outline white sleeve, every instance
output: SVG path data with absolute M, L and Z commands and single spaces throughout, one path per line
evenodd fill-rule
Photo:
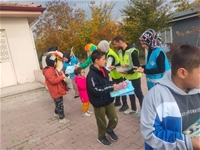
M 107 68 L 112 65 L 113 59 L 112 57 L 108 57 L 106 67 L 106 68 L 109 72 L 111 70 Z

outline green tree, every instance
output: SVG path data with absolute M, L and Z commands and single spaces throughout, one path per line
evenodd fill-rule
M 200 0 L 194 0 L 192 3 L 188 0 L 172 0 L 171 3 L 175 5 L 174 6 L 176 9 L 176 11 L 184 11 L 190 9 L 199 8 L 200 6 Z M 200 8 L 199 11 L 200 13 Z
M 102 2 L 102 1 L 98 4 L 93 1 L 92 0 L 89 6 L 92 15 L 91 18 L 87 18 L 84 10 L 78 7 L 74 3 L 70 3 L 66 0 L 54 0 L 46 2 L 46 10 L 39 19 L 39 22 L 34 30 L 36 48 L 39 56 L 44 50 L 54 45 L 58 46 L 61 52 L 70 51 L 71 47 L 74 47 L 74 54 L 80 58 L 87 56 L 83 49 L 86 44 L 90 42 L 96 44 L 101 40 L 110 40 L 116 35 L 121 33 L 122 25 L 117 23 L 115 19 L 111 19 L 112 11 L 116 3 L 112 2 Z
M 78 49 L 77 38 L 78 40 L 78 33 L 77 29 L 80 28 L 85 19 L 85 13 L 82 9 L 77 7 L 74 4 L 70 3 L 66 0 L 54 0 L 52 1 L 48 1 L 46 4 L 46 8 L 45 12 L 41 15 L 39 19 L 39 23 L 38 23 L 33 31 L 35 36 L 36 50 L 37 48 L 37 50 L 39 56 L 43 51 L 52 46 L 58 46 L 59 50 L 63 52 L 67 51 L 69 52 L 72 46 L 75 50 Z
M 165 28 L 169 26 L 168 21 L 172 20 L 171 9 L 171 5 L 165 2 L 167 1 L 164 0 L 129 0 L 129 5 L 125 7 L 122 11 L 123 17 L 124 17 L 123 21 L 124 25 L 124 30 L 126 34 L 126 38 L 129 42 L 139 44 L 139 39 L 138 39 L 142 33 L 146 30 L 150 28 L 153 29 L 158 32 Z
M 117 18 L 113 19 L 111 17 L 113 8 L 115 7 L 116 3 L 117 2 L 104 2 L 100 1 L 98 5 L 95 1 L 91 1 L 89 7 L 91 11 L 91 18 L 87 19 L 84 23 L 82 27 L 79 32 L 79 33 L 82 38 L 80 39 L 81 43 L 91 43 L 89 42 L 96 44 L 101 40 L 112 40 L 112 38 L 121 32 L 122 25 L 117 23 Z

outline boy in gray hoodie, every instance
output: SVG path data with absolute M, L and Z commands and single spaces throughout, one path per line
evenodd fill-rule
M 152 149 L 161 150 L 190 150 L 194 149 L 195 150 L 200 149 L 200 134 L 196 137 L 191 137 L 191 135 L 183 133 L 185 130 L 200 118 L 200 48 L 190 45 L 182 45 L 174 54 L 172 58 L 171 65 L 171 71 L 167 72 L 157 85 L 152 88 L 147 94 L 144 99 L 143 104 L 143 108 L 141 112 L 141 132 L 144 138 L 145 142 L 145 150 L 154 150 Z

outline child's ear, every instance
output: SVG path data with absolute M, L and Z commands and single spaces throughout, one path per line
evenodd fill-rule
M 187 70 L 183 68 L 179 68 L 177 71 L 177 74 L 179 78 L 184 79 L 188 76 L 188 71 Z
M 98 59 L 94 59 L 96 60 L 93 62 L 97 63 L 98 61 Z

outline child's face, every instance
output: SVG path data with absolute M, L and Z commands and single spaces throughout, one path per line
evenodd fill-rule
M 68 62 L 68 58 L 64 57 L 63 56 L 63 61 Z
M 85 71 L 82 69 L 80 73 L 80 76 L 83 77 L 85 76 Z
M 104 67 L 106 62 L 105 55 L 103 55 L 100 59 L 96 59 L 95 62 L 98 66 L 99 67 Z
M 199 67 L 192 70 L 193 71 L 188 72 L 185 78 L 185 83 L 188 89 L 189 87 L 191 89 L 196 88 L 200 88 L 200 64 Z

